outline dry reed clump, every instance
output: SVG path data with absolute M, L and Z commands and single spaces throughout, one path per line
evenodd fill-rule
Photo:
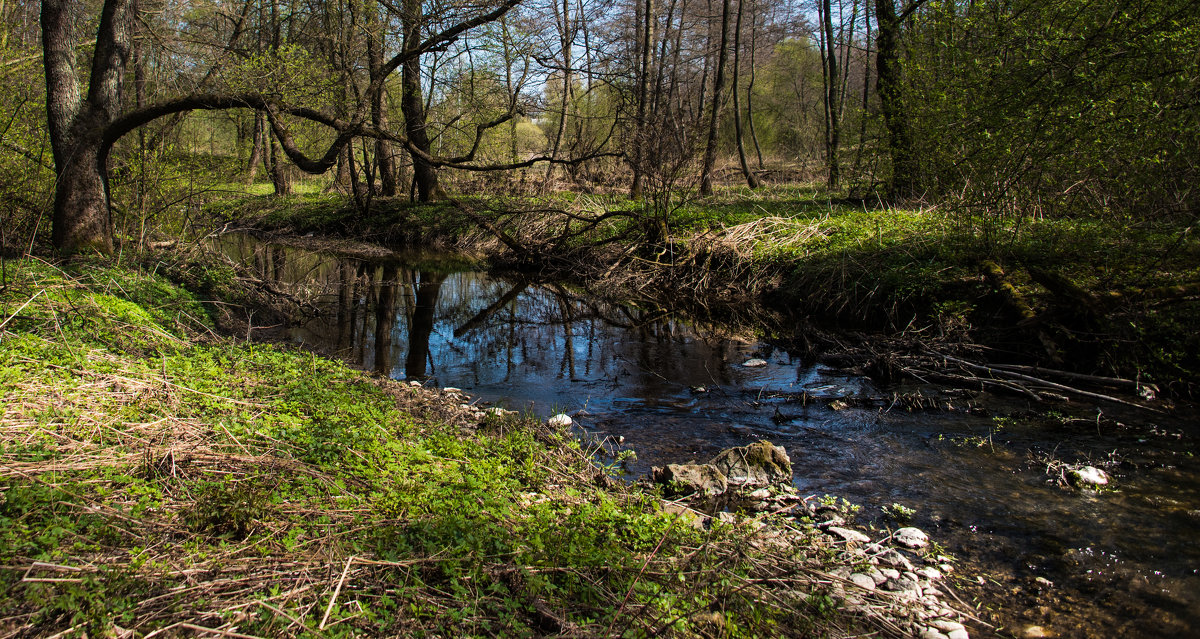
M 588 260 L 582 260 L 574 270 L 595 289 L 610 295 L 657 297 L 667 291 L 683 305 L 701 308 L 745 306 L 745 302 L 756 301 L 761 295 L 779 284 L 782 275 L 770 256 L 802 251 L 805 244 L 825 236 L 819 225 L 776 217 L 769 217 L 738 225 L 709 228 L 671 239 L 649 256 L 639 253 L 646 248 L 634 242 L 619 250 L 614 244 L 591 250 Z

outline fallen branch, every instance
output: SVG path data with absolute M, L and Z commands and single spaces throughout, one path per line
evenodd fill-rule
M 1083 390 L 1016 372 L 985 366 L 939 353 L 933 352 L 933 354 L 944 359 L 972 369 L 999 375 L 1006 375 L 1018 379 L 1035 383 L 1076 395 L 1122 404 L 1161 414 L 1162 411 L 1130 401 L 1111 396 Z

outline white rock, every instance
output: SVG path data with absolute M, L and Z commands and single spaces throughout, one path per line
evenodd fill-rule
M 928 628 L 920 635 L 921 639 L 949 639 L 944 634 L 933 628 Z
M 1022 637 L 1029 639 L 1035 639 L 1044 638 L 1049 636 L 1041 626 L 1033 625 L 1025 627 L 1022 633 Z
M 870 542 L 870 538 L 864 534 L 857 531 L 852 530 L 835 526 L 830 526 L 824 530 L 829 534 L 838 536 L 849 542 L 853 542 L 866 543 Z
M 1088 486 L 1101 486 L 1109 484 L 1109 476 L 1103 471 L 1091 466 L 1085 466 L 1068 472 L 1073 484 Z
M 764 367 L 769 363 L 764 360 L 758 358 L 754 358 L 746 361 L 741 365 L 745 367 L 750 368 Z
M 443 387 L 443 392 L 450 394 L 462 394 L 462 389 L 454 387 Z
M 876 588 L 876 584 L 873 578 L 867 574 L 859 573 L 854 573 L 849 576 L 849 580 L 859 587 L 869 591 L 874 591 Z
M 915 571 L 919 575 L 931 580 L 940 580 L 943 574 L 934 568 L 926 567 Z
M 964 629 L 958 629 L 947 633 L 948 639 L 969 639 L 969 633 Z
M 878 571 L 885 577 L 885 580 L 891 580 L 898 579 L 902 575 L 898 570 L 891 568 L 883 568 Z
M 571 417 L 563 413 L 559 413 L 550 417 L 547 421 L 547 425 L 557 428 L 569 427 L 573 422 Z
M 771 496 L 769 490 L 765 488 L 761 488 L 753 491 L 747 496 L 754 499 L 767 499 Z
M 949 633 L 958 630 L 964 629 L 964 626 L 960 623 L 948 620 L 937 620 L 932 622 L 932 626 L 941 631 Z
M 894 533 L 893 538 L 897 543 L 908 548 L 922 548 L 928 545 L 928 536 L 922 531 L 914 527 L 906 527 L 898 530 Z
M 882 571 L 875 567 L 872 567 L 865 573 L 872 578 L 876 585 L 881 585 L 889 579 Z

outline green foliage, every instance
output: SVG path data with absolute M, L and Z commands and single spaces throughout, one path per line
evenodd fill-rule
M 1193 151 L 1200 143 L 1200 117 L 1194 103 L 1200 80 L 1194 71 L 1200 44 L 1200 15 L 1190 1 L 1162 0 L 1133 4 L 1111 0 L 1022 1 L 1017 2 L 927 3 L 916 17 L 909 36 L 904 108 L 914 131 L 923 184 L 938 193 L 963 195 L 966 203 L 995 215 L 1086 214 L 1134 219 L 1195 210 L 1197 193 L 1189 186 L 1200 180 L 1200 166 Z

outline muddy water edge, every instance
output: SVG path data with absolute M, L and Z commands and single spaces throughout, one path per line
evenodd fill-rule
M 721 449 L 765 439 L 785 447 L 793 460 L 795 485 L 808 496 L 837 495 L 861 507 L 856 522 L 878 528 L 894 527 L 905 512 L 958 559 L 965 573 L 984 575 L 983 583 L 960 581 L 960 589 L 1000 636 L 1036 635 L 1071 637 L 1200 637 L 1200 460 L 1196 455 L 1200 429 L 1193 408 L 1183 406 L 1170 416 L 1096 403 L 1032 404 L 1024 400 L 908 382 L 886 386 L 803 357 L 786 347 L 799 336 L 723 325 L 673 313 L 668 301 L 649 309 L 604 302 L 563 284 L 467 270 L 456 256 L 408 254 L 367 260 L 262 244 L 247 235 L 226 235 L 216 241 L 217 248 L 281 289 L 314 301 L 314 312 L 288 329 L 288 340 L 394 378 L 460 388 L 482 402 L 545 415 L 564 411 L 574 416 L 583 436 L 604 444 L 608 463 L 620 463 L 630 478 L 645 475 L 651 466 L 707 459 Z M 1103 490 L 1073 488 L 1062 480 L 1065 467 L 1087 464 L 1105 470 L 1115 481 Z

